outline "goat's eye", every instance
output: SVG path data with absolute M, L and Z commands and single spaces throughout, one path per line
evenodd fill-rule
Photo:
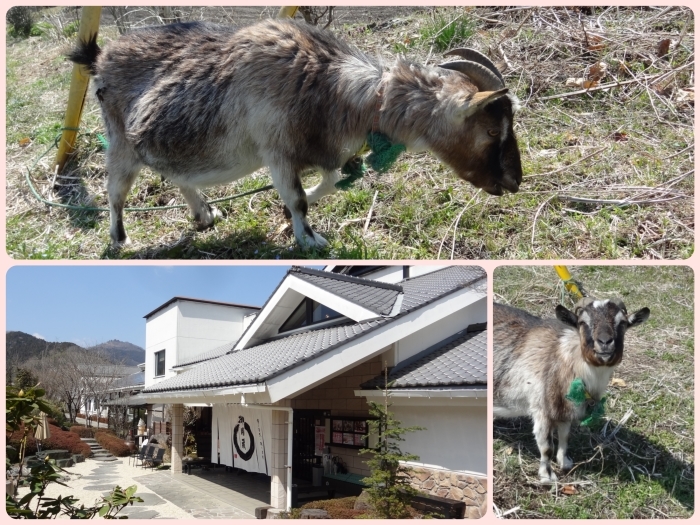
M 500 131 L 496 129 L 490 129 L 489 131 L 488 129 L 488 134 L 493 137 L 497 137 L 500 133 Z

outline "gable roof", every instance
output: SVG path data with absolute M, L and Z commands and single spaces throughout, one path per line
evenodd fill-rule
M 407 314 L 485 278 L 485 271 L 478 267 L 452 266 L 418 277 L 403 281 L 404 299 L 400 312 L 393 317 L 382 317 L 358 322 L 343 320 L 333 325 L 278 337 L 250 347 L 237 350 L 204 362 L 173 377 L 159 382 L 144 390 L 145 393 L 199 389 L 256 384 L 268 380 L 340 346 L 361 335 L 393 322 Z
M 294 267 L 289 271 L 298 277 L 327 291 L 366 308 L 379 315 L 390 315 L 397 297 L 404 289 L 399 285 L 375 281 L 367 279 L 298 267 Z
M 390 389 L 425 387 L 429 388 L 451 386 L 487 386 L 487 334 L 484 323 L 477 325 L 473 325 L 397 365 L 388 373 L 388 381 L 392 382 Z M 382 374 L 360 385 L 362 389 L 371 389 L 382 388 L 385 379 Z

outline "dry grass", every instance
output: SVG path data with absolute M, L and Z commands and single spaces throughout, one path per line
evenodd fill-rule
M 400 52 L 421 63 L 439 63 L 441 47 L 473 46 L 489 54 L 505 72 L 506 83 L 524 102 L 516 124 L 526 176 L 519 194 L 493 198 L 458 179 L 431 155 L 405 155 L 386 176 L 369 175 L 351 190 L 325 198 L 310 210 L 310 224 L 331 242 L 331 249 L 306 254 L 296 247 L 278 195 L 272 191 L 220 205 L 226 218 L 209 231 L 197 232 L 186 209 L 128 213 L 125 225 L 135 245 L 119 252 L 108 249 L 108 214 L 69 211 L 40 204 L 31 194 L 25 180 L 26 170 L 51 144 L 62 123 L 71 67 L 62 57 L 70 41 L 51 34 L 26 40 L 7 40 L 7 251 L 16 259 L 107 258 L 268 258 L 479 259 L 623 258 L 674 259 L 690 257 L 694 248 L 693 186 L 694 176 L 693 105 L 687 98 L 692 93 L 694 20 L 688 8 L 443 8 L 424 11 L 390 8 L 337 9 L 331 28 L 371 54 L 380 53 L 389 60 Z M 77 153 L 61 177 L 51 172 L 53 150 L 30 172 L 40 194 L 48 200 L 70 204 L 106 206 L 104 154 L 94 133 L 103 131 L 96 102 L 91 98 L 86 106 Z M 184 203 L 176 188 L 145 169 L 126 202 L 130 208 Z M 270 8 L 193 9 L 190 16 L 238 24 L 273 14 Z M 583 78 L 592 66 L 602 61 L 609 65 L 601 84 L 614 86 L 573 95 L 567 78 Z M 207 198 L 216 199 L 270 183 L 264 170 L 240 182 L 207 190 Z M 117 37 L 116 25 L 106 16 L 101 34 L 106 41 Z M 659 58 L 656 48 L 664 39 L 672 39 L 669 53 Z M 51 16 L 75 17 L 74 13 L 52 11 Z M 315 183 L 313 174 L 305 180 L 306 187 Z
M 539 456 L 532 432 L 532 423 L 526 418 L 494 420 L 494 503 L 499 513 L 518 508 L 508 518 L 689 518 L 694 512 L 694 406 L 693 272 L 687 267 L 598 267 L 570 267 L 571 274 L 595 297 L 621 297 L 631 311 L 647 306 L 651 311 L 650 321 L 627 332 L 624 358 L 609 387 L 605 419 L 596 426 L 573 428 L 568 450 L 575 466 L 567 475 L 557 471 L 560 483 L 553 488 L 540 485 L 538 476 Z M 552 267 L 499 267 L 494 274 L 495 300 L 523 308 L 536 315 L 551 317 L 562 291 Z M 572 307 L 570 299 L 564 294 L 564 306 Z

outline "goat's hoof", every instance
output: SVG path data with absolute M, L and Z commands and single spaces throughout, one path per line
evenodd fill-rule
M 195 216 L 195 220 L 197 227 L 197 231 L 203 231 L 213 227 L 214 224 L 223 218 L 222 213 L 216 208 L 212 206 L 209 211 L 208 216 L 204 220 L 199 216 Z
M 573 466 L 573 462 L 569 457 L 565 457 L 562 461 L 558 462 L 560 467 L 564 472 L 568 472 Z
M 127 236 L 124 240 L 120 241 L 112 239 L 111 243 L 111 248 L 117 250 L 132 244 L 132 243 L 131 239 Z
M 547 468 L 542 467 L 544 468 L 540 468 L 539 473 L 540 483 L 544 485 L 550 485 L 556 483 L 557 479 L 556 474 L 552 471 L 551 467 Z
M 305 235 L 302 239 L 298 239 L 299 244 L 304 250 L 313 249 L 321 249 L 330 245 L 327 240 L 318 234 L 312 231 L 313 235 L 313 238 L 307 235 Z
M 552 474 L 550 478 L 550 476 L 540 476 L 540 484 L 543 485 L 552 485 L 556 483 L 557 479 L 556 475 Z

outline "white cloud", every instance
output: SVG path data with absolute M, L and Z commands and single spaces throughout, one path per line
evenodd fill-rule
M 42 335 L 38 333 L 33 333 L 32 336 L 39 339 L 46 340 L 46 338 Z

